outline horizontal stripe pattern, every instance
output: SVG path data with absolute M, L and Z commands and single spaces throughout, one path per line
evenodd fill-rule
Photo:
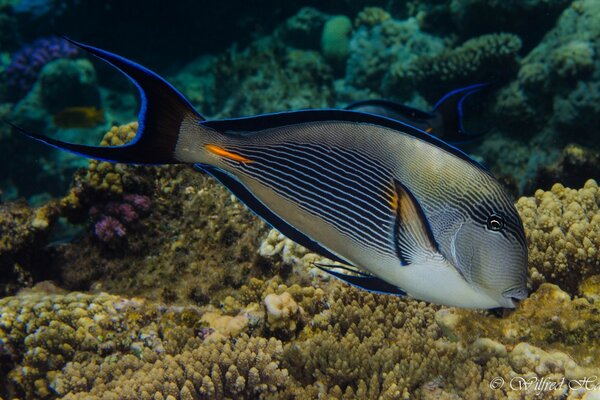
M 227 149 L 250 159 L 252 163 L 241 163 L 225 160 L 233 168 L 267 186 L 275 192 L 298 205 L 301 209 L 318 217 L 344 235 L 385 255 L 396 255 L 390 241 L 395 216 L 388 202 L 393 193 L 390 184 L 391 173 L 373 160 L 364 155 L 349 149 L 332 148 L 318 144 L 288 142 L 284 144 L 270 145 L 260 145 L 228 146 Z

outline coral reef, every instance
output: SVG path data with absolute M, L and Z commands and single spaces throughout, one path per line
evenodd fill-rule
M 252 43 L 244 50 L 225 53 L 216 59 L 213 72 L 216 80 L 220 85 L 216 99 L 215 109 L 223 116 L 245 116 L 262 113 L 305 108 L 325 108 L 333 104 L 332 82 L 333 80 L 332 69 L 325 61 L 319 52 L 288 47 L 271 37 L 266 37 Z
M 512 314 L 504 318 L 493 319 L 488 316 L 459 309 L 442 309 L 436 313 L 436 320 L 447 336 L 455 340 L 475 341 L 481 338 L 489 338 L 515 347 L 511 352 L 511 357 L 528 358 L 529 367 L 525 368 L 523 359 L 517 364 L 522 364 L 518 367 L 513 359 L 513 366 L 518 373 L 525 374 L 533 372 L 542 374 L 561 372 L 572 379 L 599 371 L 600 349 L 598 349 L 600 321 L 599 315 L 600 305 L 594 298 L 598 293 L 598 275 L 581 283 L 586 296 L 573 298 L 555 285 L 544 283 Z M 561 351 L 550 357 L 533 355 L 544 351 L 531 351 L 523 350 L 534 346 L 552 352 Z M 530 365 L 533 360 L 537 360 L 535 367 Z
M 503 76 L 510 75 L 511 71 L 516 65 L 516 56 L 522 45 L 520 38 L 514 34 L 504 33 L 497 33 L 484 35 L 471 39 L 456 48 L 444 52 L 438 55 L 423 55 L 407 65 L 403 62 L 392 65 L 388 82 L 392 89 L 400 90 L 407 87 L 416 86 L 421 92 L 435 100 L 443 94 L 435 89 L 436 85 L 442 85 L 446 87 L 459 87 L 475 82 L 485 82 L 492 76 L 499 81 Z
M 463 147 L 486 163 L 516 193 L 534 193 L 517 201 L 529 244 L 532 295 L 512 311 L 494 312 L 455 309 L 357 290 L 314 268 L 314 262 L 329 262 L 266 226 L 212 178 L 184 166 L 134 166 L 82 160 L 16 140 L 6 127 L 0 126 L 1 147 L 10 155 L 0 174 L 4 199 L 46 191 L 60 196 L 73 176 L 67 195 L 37 208 L 22 202 L 0 203 L 0 382 L 1 399 L 203 399 L 262 398 L 401 399 L 592 398 L 596 393 L 572 386 L 600 372 L 600 191 L 594 178 L 598 176 L 597 128 L 600 124 L 599 2 L 595 0 L 475 0 L 384 2 L 328 1 L 302 8 L 294 1 L 267 8 L 251 4 L 173 5 L 168 12 L 144 2 L 144 24 L 161 25 L 202 8 L 203 25 L 182 23 L 138 38 L 105 21 L 126 20 L 127 32 L 141 32 L 134 17 L 117 2 L 9 1 L 0 5 L 0 73 L 6 82 L 0 85 L 0 116 L 28 129 L 70 141 L 94 145 L 103 132 L 102 145 L 121 145 L 133 139 L 138 123 L 120 125 L 135 118 L 136 102 L 126 86 L 55 40 L 39 41 L 10 56 L 10 51 L 60 25 L 77 34 L 81 15 L 94 15 L 81 37 L 173 77 L 168 79 L 205 115 L 221 119 L 291 109 L 343 106 L 357 100 L 384 96 L 427 111 L 445 92 L 478 82 L 493 83 L 480 95 L 482 113 L 465 110 L 488 133 L 479 141 Z M 105 124 L 86 129 L 62 129 L 55 116 L 76 106 L 92 106 L 106 115 Z M 554 388 L 516 387 L 521 380 L 569 383 Z M 67 219 L 81 230 L 65 238 L 52 236 Z M 493 379 L 501 379 L 505 386 L 492 387 Z M 531 24 L 541 14 L 543 22 Z
M 492 0 L 452 0 L 449 7 L 450 17 L 453 21 L 456 30 L 465 36 L 502 31 L 514 32 L 525 39 L 528 48 L 539 41 L 547 31 L 551 28 L 562 11 L 569 6 L 570 0 L 534 0 L 514 1 Z M 536 24 L 530 24 L 531 15 L 544 15 L 543 21 L 541 20 Z
M 22 48 L 12 55 L 11 64 L 5 69 L 5 74 L 7 89 L 9 96 L 9 100 L 18 100 L 28 93 L 36 81 L 39 73 L 45 65 L 56 59 L 65 58 L 74 58 L 83 56 L 82 51 L 63 39 L 56 37 L 49 37 L 45 38 L 40 38 Z
M 569 189 L 560 184 L 555 184 L 550 191 L 537 190 L 533 197 L 524 197 L 519 199 L 516 205 L 524 224 L 527 240 L 529 244 L 529 257 L 530 273 L 534 286 L 547 282 L 555 283 L 572 294 L 576 293 L 582 279 L 598 274 L 600 270 L 600 191 L 595 180 L 588 180 L 582 189 Z
M 15 293 L 19 288 L 31 286 L 35 281 L 39 281 L 52 273 L 46 269 L 36 267 L 48 257 L 43 248 L 47 240 L 51 230 L 59 215 L 59 208 L 55 201 L 36 209 L 28 206 L 24 201 L 4 204 L 0 202 L 0 296 L 5 296 Z
M 349 38 L 352 28 L 352 23 L 346 15 L 331 16 L 326 22 L 323 28 L 321 39 L 321 47 L 324 57 L 335 64 L 343 64 L 348 56 L 349 46 Z
M 377 18 L 368 15 L 376 14 L 375 10 L 365 9 L 356 19 L 357 28 L 351 39 L 350 46 L 350 53 L 346 67 L 345 83 L 352 87 L 360 89 L 368 89 L 375 93 L 386 93 L 403 100 L 410 99 L 413 93 L 410 88 L 389 88 L 389 83 L 392 65 L 397 69 L 403 68 L 419 57 L 427 55 L 431 56 L 441 53 L 444 48 L 443 40 L 421 31 L 416 20 L 412 18 L 402 21 L 386 18 L 380 14 Z M 359 100 L 357 98 L 350 98 L 345 101 Z
M 578 142 L 583 143 L 595 134 L 594 127 L 598 124 L 600 112 L 598 106 L 600 70 L 597 65 L 600 52 L 600 35 L 597 20 L 600 10 L 600 4 L 593 0 L 578 0 L 564 10 L 556 24 L 535 47 L 520 62 L 520 69 L 516 79 L 509 85 L 501 89 L 494 107 L 500 121 L 524 136 L 531 136 L 535 130 L 530 127 L 541 127 L 547 125 L 556 131 L 552 140 L 560 142 L 568 139 L 571 135 L 560 135 L 561 132 L 577 132 Z
M 316 9 L 311 7 L 303 7 L 298 13 L 288 19 L 275 31 L 275 35 L 280 36 L 282 41 L 294 47 L 301 49 L 311 49 L 315 50 L 319 48 L 319 41 L 321 38 L 323 30 L 323 26 L 327 20 L 327 15 Z
M 564 148 L 560 157 L 557 161 L 551 164 L 543 163 L 537 172 L 535 177 L 528 183 L 526 192 L 533 193 L 537 189 L 541 189 L 546 190 L 550 189 L 555 182 L 559 182 L 567 187 L 580 187 L 584 185 L 588 177 L 600 177 L 600 151 L 595 150 L 574 144 L 570 144 Z
M 203 398 L 250 398 L 280 389 L 287 378 L 287 372 L 278 366 L 283 344 L 275 339 L 241 337 L 232 344 L 225 339 L 203 342 L 193 336 L 201 314 L 194 308 L 165 308 L 136 299 L 126 299 L 105 294 L 91 295 L 77 293 L 59 294 L 31 291 L 14 298 L 0 300 L 0 340 L 3 356 L 13 357 L 20 366 L 12 370 L 3 385 L 2 394 L 20 394 L 28 398 L 62 398 L 67 399 L 90 398 L 107 399 L 133 398 L 150 399 L 175 397 L 184 399 Z M 30 349 L 23 354 L 19 353 L 24 344 Z
M 0 395 L 74 399 L 81 398 L 172 398 L 176 399 L 235 398 L 370 398 L 508 398 L 516 392 L 509 387 L 490 387 L 491 380 L 499 376 L 507 382 L 520 376 L 530 379 L 581 380 L 597 372 L 598 306 L 593 299 L 600 287 L 595 280 L 582 286 L 587 298 L 572 299 L 554 285 L 544 284 L 509 317 L 498 318 L 487 313 L 439 307 L 391 296 L 375 295 L 336 284 L 320 294 L 310 288 L 280 286 L 273 282 L 254 281 L 228 302 L 243 304 L 254 299 L 253 292 L 264 299 L 277 292 L 279 296 L 291 297 L 305 309 L 307 321 L 294 340 L 269 338 L 268 322 L 263 329 L 252 329 L 252 316 L 226 333 L 233 320 L 242 316 L 229 317 L 198 307 L 168 307 L 139 299 L 129 299 L 106 294 L 57 293 L 55 288 L 48 286 L 0 300 L 0 338 L 3 355 L 1 369 L 8 371 Z M 562 398 L 569 387 L 554 391 L 545 390 L 545 398 Z M 259 321 L 267 321 L 268 310 L 253 309 Z M 538 388 L 524 389 L 522 393 L 533 396 Z M 213 327 L 207 332 L 206 323 L 223 329 L 217 334 Z

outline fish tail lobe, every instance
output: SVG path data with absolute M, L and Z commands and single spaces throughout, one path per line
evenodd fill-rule
M 467 97 L 481 90 L 490 84 L 486 83 L 479 83 L 451 91 L 442 97 L 436 104 L 432 112 L 433 115 L 441 117 L 444 131 L 444 140 L 451 142 L 461 142 L 479 135 L 466 132 L 463 125 L 463 103 Z
M 29 132 L 13 125 L 17 131 L 39 141 L 57 148 L 90 158 L 106 161 L 134 164 L 168 164 L 186 162 L 177 156 L 177 144 L 181 133 L 186 130 L 195 129 L 204 118 L 196 111 L 186 98 L 165 80 L 153 72 L 134 62 L 110 52 L 64 38 L 74 45 L 103 60 L 118 69 L 132 81 L 139 91 L 141 99 L 141 104 L 138 116 L 139 126 L 134 140 L 122 146 L 88 146 L 60 141 L 43 135 Z

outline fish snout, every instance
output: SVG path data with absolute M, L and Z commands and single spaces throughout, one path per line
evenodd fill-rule
M 524 287 L 516 287 L 505 290 L 502 294 L 503 300 L 503 306 L 507 308 L 516 308 L 522 301 L 528 297 L 529 292 L 526 286 Z

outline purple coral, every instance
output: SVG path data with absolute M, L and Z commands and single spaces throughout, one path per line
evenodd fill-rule
M 150 209 L 150 199 L 146 196 L 134 194 L 127 194 L 122 198 L 127 202 L 132 205 L 138 210 L 142 212 L 148 212 Z
M 101 241 L 106 242 L 111 242 L 120 237 L 124 237 L 126 233 L 126 229 L 120 221 L 113 217 L 109 216 L 103 216 L 95 225 L 94 230 L 96 235 Z
M 6 83 L 10 100 L 17 100 L 25 96 L 33 86 L 42 68 L 51 61 L 61 58 L 75 58 L 82 55 L 82 51 L 65 40 L 57 37 L 40 38 L 29 44 L 24 46 L 12 55 L 12 60 L 5 72 Z
M 111 201 L 105 204 L 98 204 L 91 207 L 88 214 L 95 220 L 94 232 L 97 238 L 106 243 L 114 243 L 116 239 L 123 238 L 127 232 L 127 228 L 149 212 L 151 204 L 150 199 L 146 196 L 134 194 L 127 194 L 119 201 Z

